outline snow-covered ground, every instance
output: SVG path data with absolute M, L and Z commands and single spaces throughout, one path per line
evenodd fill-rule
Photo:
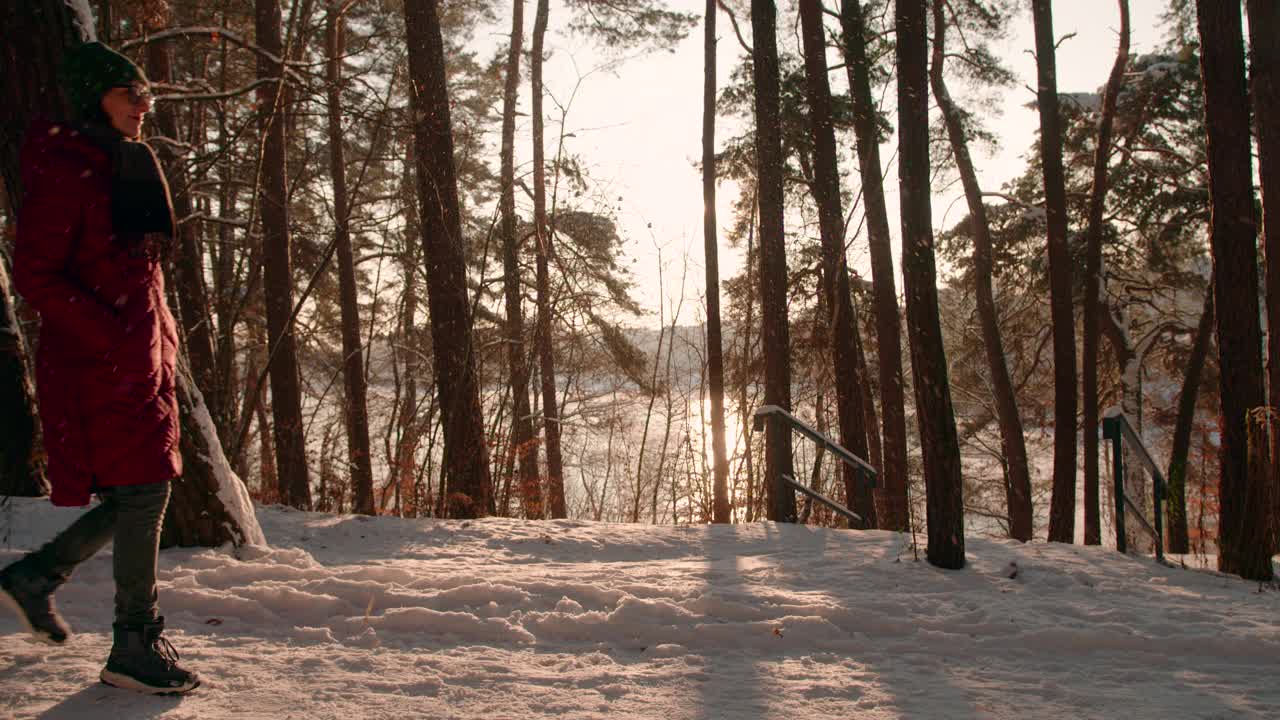
M 1173 569 L 1099 548 L 969 539 L 969 568 L 947 572 L 913 560 L 909 536 L 769 524 L 710 527 L 660 527 L 579 522 L 442 521 L 358 518 L 258 508 L 271 548 L 167 550 L 161 554 L 161 605 L 184 661 L 204 676 L 204 686 L 184 698 L 150 698 L 96 683 L 108 647 L 112 602 L 110 549 L 88 562 L 58 595 L 59 606 L 79 633 L 62 649 L 28 643 L 12 616 L 0 617 L 0 716 L 56 718 L 484 718 L 787 718 L 1280 718 L 1280 591 L 1201 570 Z M 0 565 L 49 538 L 78 512 L 52 508 L 43 500 L 15 500 Z

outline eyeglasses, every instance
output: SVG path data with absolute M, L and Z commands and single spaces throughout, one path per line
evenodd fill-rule
M 132 83 L 114 86 L 116 88 L 122 88 L 127 89 L 129 102 L 133 105 L 139 105 L 145 103 L 152 103 L 155 98 L 149 86 L 139 82 Z

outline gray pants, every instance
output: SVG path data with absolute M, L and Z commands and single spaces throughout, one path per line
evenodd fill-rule
M 115 600 L 115 622 L 121 624 L 149 623 L 158 619 L 157 566 L 161 526 L 170 494 L 170 483 L 164 482 L 106 488 L 97 491 L 102 502 L 84 514 L 52 540 L 30 554 L 25 560 L 59 583 L 69 578 L 75 567 L 92 556 L 109 542 L 113 541 L 113 571 L 116 589 Z

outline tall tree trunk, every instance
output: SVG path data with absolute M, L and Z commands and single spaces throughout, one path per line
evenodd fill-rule
M 1273 410 L 1280 411 L 1280 124 L 1275 120 L 1280 113 L 1280 8 L 1274 0 L 1247 0 L 1250 40 L 1250 78 L 1259 151 L 1259 165 L 1262 193 L 1263 242 L 1266 273 L 1266 307 L 1269 338 L 1267 344 L 1267 363 L 1270 388 L 1269 403 Z M 1274 501 L 1271 508 L 1272 552 L 1280 551 L 1280 461 L 1273 460 L 1273 473 L 1270 479 L 1270 490 Z
M 936 566 L 952 570 L 965 565 L 962 484 L 959 449 L 940 325 L 930 201 L 929 112 L 926 0 L 896 0 L 899 122 L 899 168 L 902 224 L 904 281 L 918 423 L 923 454 L 927 499 L 928 561 Z
M 1101 276 L 1101 252 L 1105 199 L 1108 189 L 1108 170 L 1115 113 L 1128 62 L 1130 39 L 1130 17 L 1128 0 L 1119 0 L 1121 24 L 1119 49 L 1103 97 L 1093 169 L 1093 184 L 1089 205 L 1083 315 L 1083 374 L 1084 516 L 1084 544 L 1089 545 L 1101 544 L 1099 485 L 1099 410 L 1097 373 L 1100 328 L 1099 323 Z
M 1212 336 L 1214 309 L 1213 302 L 1214 290 L 1211 284 L 1206 291 L 1202 313 L 1187 362 L 1180 394 L 1173 436 L 1173 442 L 1168 471 L 1168 552 L 1182 554 L 1190 552 L 1188 525 L 1186 510 L 1186 482 L 1189 451 L 1201 376 L 1209 352 Z
M 420 271 L 419 256 L 414 247 L 422 233 L 415 190 L 413 166 L 413 144 L 411 139 L 407 144 L 401 180 L 401 192 L 405 217 L 404 246 L 401 253 L 401 270 L 404 280 L 402 311 L 403 315 L 400 332 L 400 350 L 404 355 L 404 388 L 401 405 L 397 415 L 400 426 L 396 451 L 396 484 L 404 505 L 403 497 L 407 492 L 412 500 L 410 517 L 422 516 L 424 510 L 416 495 L 416 456 L 424 420 L 418 417 L 418 399 L 417 382 L 421 366 L 421 354 L 428 349 L 420 346 L 415 317 L 418 305 L 417 277 Z
M 933 0 L 935 37 L 932 56 L 931 83 L 935 98 L 942 112 L 972 221 L 974 274 L 977 307 L 988 368 L 992 383 L 1004 458 L 1005 484 L 1010 537 L 1023 542 L 1031 540 L 1033 532 L 1033 515 L 1030 478 L 1024 434 L 1015 391 L 1008 368 L 993 291 L 993 268 L 990 227 L 976 171 L 970 154 L 961 110 L 950 96 L 944 77 L 945 66 L 946 0 Z
M 713 523 L 730 523 L 724 399 L 724 376 L 718 260 L 718 232 L 716 210 L 715 117 L 716 86 L 716 28 L 717 0 L 707 0 L 705 7 L 703 121 L 702 130 L 702 166 L 703 178 L 705 282 L 707 314 L 707 356 L 710 393 L 713 458 Z
M 449 518 L 479 517 L 491 506 L 491 485 L 472 339 L 472 319 L 466 283 L 462 227 L 453 154 L 454 147 L 442 39 L 436 0 L 407 0 L 405 10 L 414 106 L 418 194 L 423 226 L 423 249 L 435 360 L 444 433 L 444 470 L 449 489 L 445 506 Z
M 333 187 L 336 249 L 339 280 L 345 397 L 344 414 L 348 447 L 348 466 L 350 470 L 354 513 L 375 515 L 367 406 L 367 394 L 354 263 L 349 226 L 351 212 L 346 181 L 341 93 L 342 89 L 341 63 L 344 52 L 345 21 L 343 17 L 346 7 L 335 7 L 330 10 L 326 25 L 330 175 Z
M 752 342 L 751 332 L 754 325 L 754 313 L 756 298 L 754 276 L 758 263 L 755 245 L 758 205 L 758 185 L 753 194 L 747 231 L 746 274 L 746 306 L 742 333 L 743 339 L 741 361 L 742 373 L 739 402 L 739 424 L 743 439 L 743 455 L 746 474 L 746 483 L 744 521 L 749 523 L 755 519 L 755 468 L 752 442 L 753 430 L 749 397 L 749 388 L 754 384 L 758 385 L 758 379 L 752 376 Z
M 281 501 L 295 508 L 309 509 L 312 503 L 306 456 L 296 338 L 290 318 L 293 307 L 293 292 L 284 127 L 286 109 L 283 105 L 282 64 L 264 54 L 258 54 L 258 77 L 265 82 L 258 88 L 261 111 L 260 125 L 263 136 L 262 176 L 259 183 L 263 241 L 263 277 L 268 331 L 271 401 Z M 283 55 L 279 0 L 255 0 L 256 35 L 258 44 L 277 59 Z
M 818 206 L 822 249 L 823 281 L 834 370 L 841 444 L 859 457 L 866 458 L 867 446 L 863 404 L 870 398 L 863 398 L 858 382 L 857 347 L 861 342 L 859 327 L 852 299 L 844 239 L 844 228 L 835 137 L 831 117 L 831 103 L 822 8 L 819 0 L 800 0 L 799 4 L 807 85 L 814 170 L 812 193 Z M 846 496 L 853 505 L 852 509 L 863 518 L 865 528 L 876 528 L 876 509 L 871 487 L 855 468 L 841 462 Z
M 1248 475 L 1246 413 L 1264 404 L 1261 332 L 1258 314 L 1257 253 L 1241 9 L 1238 3 L 1196 0 L 1201 50 L 1201 69 L 1204 91 L 1211 214 L 1210 233 L 1214 267 L 1214 284 L 1220 375 L 1222 411 L 1219 536 L 1219 570 L 1251 579 L 1270 580 L 1272 575 L 1270 543 L 1266 539 L 1268 509 L 1251 502 L 1270 479 Z
M 1076 365 L 1070 257 L 1067 234 L 1067 214 L 1063 160 L 1061 120 L 1057 89 L 1051 0 L 1032 0 L 1038 76 L 1038 100 L 1041 134 L 1040 139 L 1047 218 L 1051 316 L 1053 329 L 1054 365 L 1054 464 L 1048 540 L 1069 543 L 1073 542 L 1075 517 L 1077 406 Z
M 215 363 L 211 319 L 207 289 L 205 283 L 203 253 L 199 245 L 198 222 L 185 222 L 177 228 L 177 254 L 173 261 L 174 290 L 180 297 L 179 308 L 190 366 L 190 375 L 203 395 L 209 413 L 214 420 L 223 418 L 223 399 L 227 393 L 219 383 Z M 184 162 L 170 143 L 157 143 L 156 148 L 171 188 L 175 215 L 181 219 L 194 214 Z M 152 82 L 173 83 L 172 48 L 168 42 L 154 42 L 147 45 L 147 73 Z M 181 139 L 173 103 L 164 102 L 154 108 L 156 126 L 164 136 L 177 140 Z M 153 32 L 170 23 L 158 23 L 149 29 Z M 219 437 L 225 437 L 227 428 L 219 428 Z
M 566 518 L 559 409 L 555 382 L 555 367 L 550 290 L 549 263 L 554 253 L 553 236 L 548 221 L 546 207 L 546 174 L 544 146 L 543 87 L 542 74 L 545 36 L 549 12 L 549 0 L 538 0 L 532 42 L 531 73 L 531 97 L 532 111 L 535 233 L 537 245 L 537 270 L 536 289 L 537 303 L 536 340 L 539 359 L 547 466 L 547 488 L 550 518 Z
M 32 119 L 39 116 L 64 117 L 67 111 L 58 86 L 57 71 L 64 49 L 79 40 L 67 7 L 61 0 L 34 0 L 0 4 L 0 23 L 5 29 L 0 78 L 0 172 L 14 218 L 22 203 L 19 158 L 20 144 Z M 16 315 L 8 258 L 11 247 L 7 241 L 0 248 L 0 495 L 35 496 L 47 494 L 49 488 L 41 455 L 31 357 Z
M 753 44 L 753 77 L 755 85 L 756 153 L 760 214 L 760 247 L 759 260 L 763 348 L 765 359 L 765 402 L 789 411 L 791 407 L 791 387 L 790 350 L 787 302 L 787 269 L 784 234 L 784 203 L 778 61 L 775 24 L 776 12 L 773 0 L 751 0 Z M 769 422 L 766 428 L 765 487 L 768 493 L 767 519 L 779 522 L 794 522 L 796 518 L 795 493 L 782 482 L 782 474 L 793 476 L 791 430 L 780 422 Z
M 902 366 L 901 327 L 892 256 L 890 228 L 879 149 L 878 109 L 871 92 L 871 69 L 866 50 L 867 30 L 863 10 L 858 0 L 843 0 L 841 10 L 842 37 L 846 68 L 854 104 L 854 126 L 859 162 L 859 171 L 866 211 L 874 295 L 883 435 L 883 463 L 879 480 L 885 511 L 880 520 L 880 528 L 899 531 L 908 529 L 908 474 L 904 382 Z
M 871 383 L 863 344 L 861 342 L 855 345 L 856 357 L 857 379 L 863 399 L 864 427 L 866 434 L 869 463 L 881 473 L 883 468 L 882 443 L 878 416 L 875 406 L 873 389 Z M 881 517 L 884 504 L 883 500 L 882 483 L 876 485 L 881 488 L 881 492 L 875 493 L 877 497 L 877 520 Z
M 506 68 L 502 123 L 500 225 L 503 247 L 503 255 L 507 354 L 513 403 L 512 448 L 518 459 L 519 489 L 525 518 L 542 519 L 544 511 L 537 464 L 537 445 L 529 397 L 529 357 L 525 347 L 519 255 L 520 250 L 515 205 L 514 136 L 523 36 L 524 0 L 514 0 L 512 26 Z
M 215 385 L 223 389 L 222 416 L 213 415 L 234 467 L 243 468 L 246 463 L 243 448 L 228 445 L 240 439 L 231 437 L 232 429 L 240 426 L 240 410 L 237 406 L 237 362 L 235 326 L 239 318 L 241 292 L 253 292 L 240 287 L 236 277 L 237 244 L 232 242 L 232 226 L 221 222 L 217 229 L 219 241 L 213 275 L 213 303 L 216 311 L 217 331 L 215 364 L 217 376 Z M 221 185 L 218 192 L 218 217 L 230 217 L 236 204 L 239 187 L 230 181 L 235 174 L 232 153 L 226 153 L 219 166 Z M 228 42 L 223 38 L 219 50 L 219 90 L 225 92 L 229 89 L 228 66 Z M 217 114 L 219 129 L 217 141 L 219 146 L 226 147 L 233 143 L 225 111 Z

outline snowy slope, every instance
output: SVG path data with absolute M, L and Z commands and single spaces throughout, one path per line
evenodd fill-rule
M 258 508 L 270 548 L 250 549 L 238 560 L 227 550 L 172 550 L 161 553 L 161 604 L 184 660 L 204 675 L 206 685 L 185 698 L 148 698 L 95 683 L 109 644 L 112 597 L 109 549 L 87 563 L 57 597 L 78 635 L 63 649 L 29 644 L 12 617 L 0 617 L 0 717 L 87 718 L 598 718 L 1212 718 L 1280 718 L 1280 591 L 1203 571 L 1172 569 L 1103 549 L 969 539 L 969 568 L 946 572 L 913 560 L 908 536 L 767 524 L 715 527 L 662 527 L 489 519 L 470 522 L 356 518 Z M 44 500 L 15 500 L 5 564 L 65 526 L 78 511 L 51 508 Z

